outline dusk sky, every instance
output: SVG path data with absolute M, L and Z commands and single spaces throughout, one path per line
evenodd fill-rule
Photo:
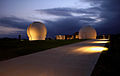
M 120 33 L 120 20 L 119 22 L 120 16 L 120 0 L 0 0 L 0 37 L 12 37 L 12 38 L 16 37 L 20 34 L 21 34 L 23 38 L 27 38 L 26 31 L 26 30 L 29 25 L 30 24 L 35 21 L 39 21 L 45 24 L 47 28 L 48 32 L 47 37 L 52 37 L 56 35 L 57 34 L 73 34 L 74 32 L 78 32 L 81 27 L 83 26 L 90 25 L 94 27 L 98 33 L 99 34 L 116 34 Z

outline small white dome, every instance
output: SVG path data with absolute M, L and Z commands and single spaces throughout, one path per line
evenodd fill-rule
M 31 23 L 27 29 L 27 34 L 29 38 L 29 40 L 45 40 L 47 34 L 47 30 L 44 24 L 40 22 L 33 22 L 32 25 Z
M 82 28 L 81 28 L 79 32 L 79 39 L 96 39 L 97 33 L 95 29 L 90 26 L 86 26 Z

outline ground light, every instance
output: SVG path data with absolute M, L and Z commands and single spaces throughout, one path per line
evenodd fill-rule
M 90 42 L 93 43 L 109 43 L 111 41 L 92 41 L 94 42 Z
M 103 51 L 107 51 L 109 49 L 107 47 L 97 46 L 86 46 L 84 47 L 79 48 L 76 50 L 74 50 L 74 52 L 79 53 L 79 52 L 82 53 L 87 53 L 85 54 L 94 53 L 99 53 Z
M 108 39 L 96 39 L 99 40 L 110 40 Z

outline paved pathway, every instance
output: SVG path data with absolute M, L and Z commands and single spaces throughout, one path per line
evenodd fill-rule
M 103 41 L 103 43 L 99 43 L 100 40 L 88 40 L 88 41 L 81 42 L 64 46 L 47 50 L 46 51 L 40 52 L 33 54 L 19 57 L 5 61 L 1 61 L 0 64 L 0 76 L 90 76 L 91 73 L 98 59 L 101 52 L 98 52 L 89 50 L 89 47 L 96 46 L 104 46 Z M 97 41 L 97 43 L 95 42 Z

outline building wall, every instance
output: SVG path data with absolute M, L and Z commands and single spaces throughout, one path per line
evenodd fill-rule
M 56 40 L 65 40 L 65 35 L 56 35 Z
M 70 40 L 74 39 L 74 36 L 72 35 L 66 35 L 66 40 Z
M 75 39 L 79 39 L 79 35 L 75 35 Z

